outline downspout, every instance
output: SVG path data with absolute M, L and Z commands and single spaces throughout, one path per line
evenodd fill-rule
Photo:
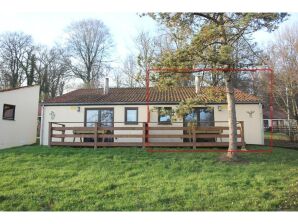
M 287 111 L 287 116 L 288 128 L 288 132 L 290 139 L 291 137 L 291 132 L 290 117 L 290 113 L 289 102 L 288 87 L 286 87 L 286 97 Z
M 40 132 L 40 145 L 43 145 L 43 139 L 44 135 L 43 137 L 44 133 L 44 105 L 42 105 L 41 110 L 41 117 Z
M 260 123 L 261 127 L 261 142 L 263 146 L 264 144 L 264 125 L 263 114 L 263 110 L 262 105 L 263 104 L 259 103 L 260 117 L 261 118 L 260 121 L 261 125 Z

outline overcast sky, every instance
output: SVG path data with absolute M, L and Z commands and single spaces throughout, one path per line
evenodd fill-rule
M 45 13 L 40 13 L 36 12 L 32 13 L 25 12 L 25 13 L 20 12 L 20 13 L 6 15 L 0 14 L 0 32 L 11 31 L 22 31 L 33 36 L 35 42 L 50 46 L 57 42 L 61 42 L 63 38 L 63 33 L 65 32 L 65 28 L 72 22 L 90 18 L 99 19 L 103 21 L 110 31 L 115 45 L 114 57 L 124 57 L 133 46 L 132 40 L 136 35 L 139 30 L 148 30 L 153 31 L 155 28 L 155 23 L 150 17 L 144 17 L 140 18 L 136 13 L 127 13 L 123 12 L 113 13 L 105 13 L 101 12 L 97 13 L 71 13 L 59 12 L 53 13 L 49 12 Z
M 108 5 L 102 5 L 99 0 L 74 0 L 70 1 L 64 0 L 32 0 L 20 1 L 14 0 L 4 1 L 0 0 L 1 5 L 0 10 L 0 33 L 8 31 L 21 31 L 32 36 L 36 43 L 51 46 L 56 42 L 60 43 L 63 39 L 63 35 L 67 26 L 72 22 L 90 18 L 102 20 L 109 29 L 113 39 L 115 46 L 112 56 L 114 60 L 119 62 L 124 59 L 127 54 L 134 50 L 133 40 L 139 31 L 149 31 L 153 33 L 157 29 L 155 21 L 148 17 L 139 17 L 136 12 L 146 11 L 144 7 L 156 9 L 156 4 L 153 3 L 158 0 L 150 0 L 151 4 L 144 0 L 142 6 L 138 8 L 139 0 L 136 4 L 132 5 L 131 0 L 119 0 L 117 4 L 112 4 L 116 0 L 109 0 L 104 3 Z M 216 11 L 220 5 L 221 11 L 243 11 L 243 3 L 238 8 L 233 6 L 236 10 L 226 9 L 226 4 L 209 5 L 206 1 L 203 6 L 199 5 L 197 11 L 212 9 Z M 194 6 L 184 4 L 180 6 L 180 0 L 178 3 L 165 5 L 168 11 L 183 11 L 187 5 L 189 11 L 194 11 Z M 261 31 L 255 34 L 256 41 L 261 45 L 266 44 L 274 35 Z M 298 23 L 298 13 L 291 13 L 289 20 L 282 24 L 280 28 L 288 24 Z M 251 9 L 251 4 L 244 9 L 251 11 L 260 10 L 264 12 L 263 8 L 269 9 L 273 4 L 258 4 L 255 10 Z M 163 11 L 164 5 L 161 5 L 159 11 Z M 284 4 L 277 7 L 282 10 Z M 83 5 L 75 4 L 83 1 Z
M 137 33 L 141 30 L 153 32 L 156 30 L 156 23 L 150 17 L 140 17 L 137 13 L 129 12 L 100 12 L 96 13 L 62 12 L 16 12 L 18 13 L 0 14 L 0 32 L 11 31 L 22 31 L 25 33 L 32 35 L 36 43 L 52 46 L 56 42 L 61 42 L 63 38 L 63 34 L 66 28 L 71 22 L 83 19 L 94 18 L 102 20 L 110 30 L 115 44 L 115 49 L 112 57 L 120 60 L 124 58 L 130 51 L 134 49 L 133 44 L 133 40 Z M 272 38 L 272 34 L 261 31 L 255 35 L 256 39 L 260 44 L 265 43 Z M 296 13 L 291 16 L 281 27 L 281 28 L 287 24 L 290 24 L 296 21 L 298 25 L 298 14 Z

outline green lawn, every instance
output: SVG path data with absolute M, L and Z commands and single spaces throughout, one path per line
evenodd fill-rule
M 0 151 L 0 210 L 31 210 L 35 211 L 46 210 L 57 210 L 61 211 L 78 210 L 118 210 L 122 211 L 157 210 L 179 211 L 184 210 L 213 210 L 298 210 L 298 151 L 294 150 L 277 148 L 270 154 L 242 154 L 243 158 L 247 159 L 248 163 L 224 163 L 218 161 L 219 153 L 148 153 L 141 149 L 89 149 L 53 148 L 34 146 L 20 147 Z
M 290 139 L 288 135 L 284 133 L 272 133 L 272 139 L 275 140 L 280 140 L 289 141 Z M 271 133 L 269 132 L 264 132 L 264 138 L 268 140 L 271 138 Z

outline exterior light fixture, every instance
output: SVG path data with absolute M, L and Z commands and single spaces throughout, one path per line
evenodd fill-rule
M 77 107 L 77 112 L 80 112 L 80 106 Z
M 52 111 L 49 113 L 51 120 L 54 120 L 55 118 L 55 113 L 56 112 Z

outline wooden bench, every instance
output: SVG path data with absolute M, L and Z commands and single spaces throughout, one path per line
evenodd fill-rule
M 73 134 L 76 135 L 89 134 L 93 134 L 96 132 L 89 130 L 91 131 L 89 131 L 73 130 Z M 104 130 L 99 130 L 98 129 L 97 134 L 102 134 L 102 135 L 106 133 L 106 131 Z M 82 142 L 82 137 L 78 137 L 80 138 L 80 142 Z M 74 137 L 73 140 L 74 143 L 76 138 L 76 137 Z M 104 142 L 104 138 L 102 138 L 103 143 Z
M 197 134 L 195 135 L 199 134 L 203 134 L 201 135 L 208 134 L 217 134 L 219 135 L 223 133 L 223 130 L 221 129 L 217 130 L 190 130 L 190 134 L 189 132 L 190 135 Z M 222 142 L 222 137 L 219 137 L 221 142 Z M 216 136 L 215 138 L 217 138 Z M 191 138 L 192 140 L 192 137 Z

